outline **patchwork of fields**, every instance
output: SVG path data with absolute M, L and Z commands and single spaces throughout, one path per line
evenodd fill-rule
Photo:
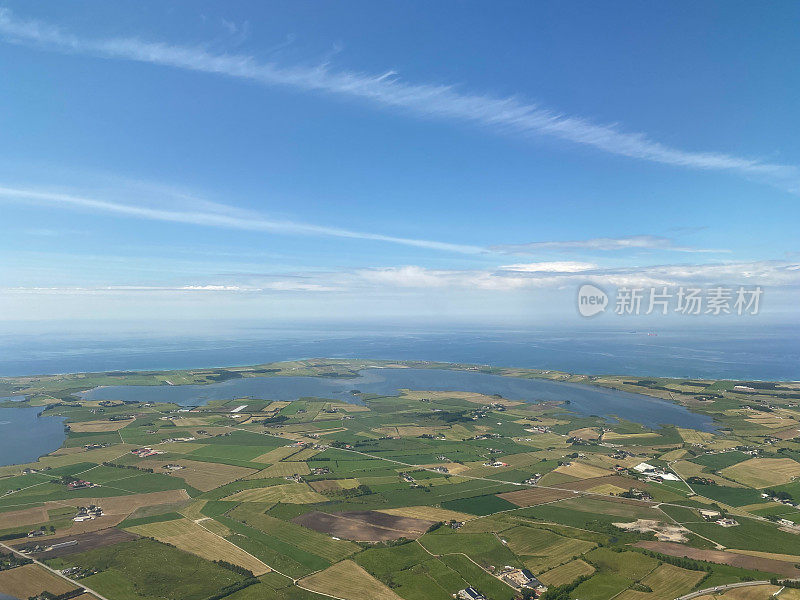
M 790 418 L 793 409 L 780 406 L 781 416 L 755 414 L 727 383 L 659 380 L 646 389 L 674 388 L 676 400 L 699 406 L 688 390 L 714 386 L 718 398 L 701 406 L 727 427 L 715 433 L 668 426 L 653 429 L 627 421 L 577 415 L 561 402 L 525 403 L 467 390 L 440 391 L 404 390 L 391 397 L 350 392 L 359 405 L 312 398 L 290 401 L 252 398 L 217 401 L 190 410 L 160 403 L 89 403 L 66 394 L 73 376 L 61 379 L 1 380 L 13 393 L 36 394 L 38 385 L 69 398 L 46 409 L 67 418 L 70 429 L 63 449 L 34 463 L 0 468 L 0 542 L 79 578 L 80 584 L 112 600 L 318 600 L 330 596 L 346 600 L 445 600 L 472 586 L 492 600 L 512 600 L 524 591 L 509 573 L 526 573 L 539 579 L 544 600 L 671 600 L 694 589 L 748 580 L 800 575 L 800 506 L 800 444 L 774 424 Z M 34 564 L 17 564 L 0 550 L 0 591 L 23 599 L 46 591 L 90 600 L 92 593 L 79 594 L 75 584 Z M 268 366 L 241 376 L 271 376 L 283 372 L 329 375 L 349 372 L 360 362 L 311 360 Z M 134 381 L 163 382 L 211 381 L 221 373 L 208 370 L 170 375 L 129 375 Z M 682 543 L 659 541 L 658 534 L 671 527 L 684 533 Z M 605 377 L 592 383 L 630 389 L 640 383 Z M 762 598 L 752 591 L 725 595 L 734 600 Z

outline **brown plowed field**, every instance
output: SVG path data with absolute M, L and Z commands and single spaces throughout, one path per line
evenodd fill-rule
M 732 552 L 713 550 L 707 550 L 688 547 L 681 544 L 651 541 L 642 541 L 635 544 L 636 546 L 664 554 L 674 556 L 685 557 L 696 560 L 700 560 L 749 569 L 775 573 L 793 578 L 800 577 L 800 570 L 792 563 L 784 561 L 766 558 L 744 555 Z
M 315 511 L 296 517 L 293 521 L 308 528 L 337 537 L 357 541 L 371 541 L 375 542 L 394 540 L 401 537 L 416 539 L 426 531 L 434 523 L 430 521 L 394 515 L 373 511 L 364 511 L 332 514 Z

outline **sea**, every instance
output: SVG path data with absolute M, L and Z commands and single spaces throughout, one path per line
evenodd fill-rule
M 115 334 L 81 333 L 0 333 L 0 376 L 12 376 L 120 370 L 160 370 L 245 365 L 315 357 L 420 360 L 559 370 L 589 374 L 617 374 L 646 377 L 659 376 L 697 379 L 800 380 L 800 328 L 780 326 L 741 330 L 727 328 L 659 331 L 538 328 L 450 329 L 388 327 L 367 331 L 337 327 L 285 328 L 229 325 L 211 332 L 162 333 L 129 331 Z M 161 386 L 145 391 L 155 399 L 193 405 L 215 398 L 261 396 L 283 399 L 313 395 L 345 399 L 352 388 L 388 394 L 401 387 L 424 389 L 453 389 L 502 394 L 509 398 L 526 400 L 569 399 L 571 411 L 624 418 L 654 426 L 666 423 L 707 430 L 714 426 L 708 419 L 679 407 L 644 396 L 547 382 L 471 376 L 475 373 L 439 373 L 422 370 L 377 374 L 371 369 L 359 380 L 321 380 L 317 378 L 271 378 L 260 380 L 233 380 L 209 386 Z M 59 447 L 64 438 L 61 418 L 37 416 L 41 408 L 0 408 L 0 465 L 28 462 Z M 125 386 L 88 391 L 89 397 L 122 397 L 134 393 L 141 398 L 143 388 Z

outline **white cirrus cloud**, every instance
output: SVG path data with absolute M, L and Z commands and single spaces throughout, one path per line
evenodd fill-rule
M 291 221 L 270 219 L 257 213 L 242 211 L 236 208 L 216 203 L 203 203 L 200 209 L 176 209 L 129 204 L 68 193 L 28 188 L 0 186 L 0 198 L 17 202 L 42 203 L 71 208 L 122 215 L 143 219 L 240 230 L 287 234 L 321 236 L 368 240 L 464 254 L 483 254 L 487 249 L 476 246 L 428 240 L 406 238 Z
M 678 245 L 672 238 L 645 234 L 616 237 L 601 237 L 573 240 L 540 241 L 518 244 L 507 244 L 491 246 L 490 250 L 497 252 L 513 254 L 527 254 L 544 251 L 606 251 L 629 250 L 661 250 L 692 253 L 726 253 L 731 251 L 726 249 L 706 249 Z
M 526 272 L 557 273 L 573 273 L 586 271 L 596 269 L 597 265 L 593 263 L 570 261 L 550 261 L 548 262 L 520 263 L 500 266 L 499 270 L 503 271 Z
M 349 71 L 332 71 L 325 65 L 315 67 L 285 66 L 270 62 L 261 62 L 251 55 L 217 53 L 198 47 L 146 41 L 134 37 L 99 39 L 78 37 L 44 22 L 18 19 L 9 9 L 0 9 L 0 34 L 7 42 L 29 44 L 57 51 L 133 61 L 258 82 L 262 84 L 330 94 L 354 99 L 378 106 L 399 109 L 416 116 L 441 118 L 477 124 L 498 132 L 534 136 L 548 136 L 612 154 L 674 166 L 703 170 L 725 171 L 765 181 L 793 193 L 800 193 L 800 173 L 796 167 L 722 153 L 685 150 L 660 143 L 641 133 L 626 132 L 614 125 L 596 124 L 585 118 L 563 115 L 516 98 L 461 92 L 449 85 L 408 83 L 400 81 L 394 71 L 373 75 Z

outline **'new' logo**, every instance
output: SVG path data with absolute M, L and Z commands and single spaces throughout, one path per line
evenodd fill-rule
M 583 284 L 578 291 L 578 310 L 581 315 L 585 317 L 591 317 L 605 311 L 608 305 L 608 296 L 603 290 L 591 284 Z

